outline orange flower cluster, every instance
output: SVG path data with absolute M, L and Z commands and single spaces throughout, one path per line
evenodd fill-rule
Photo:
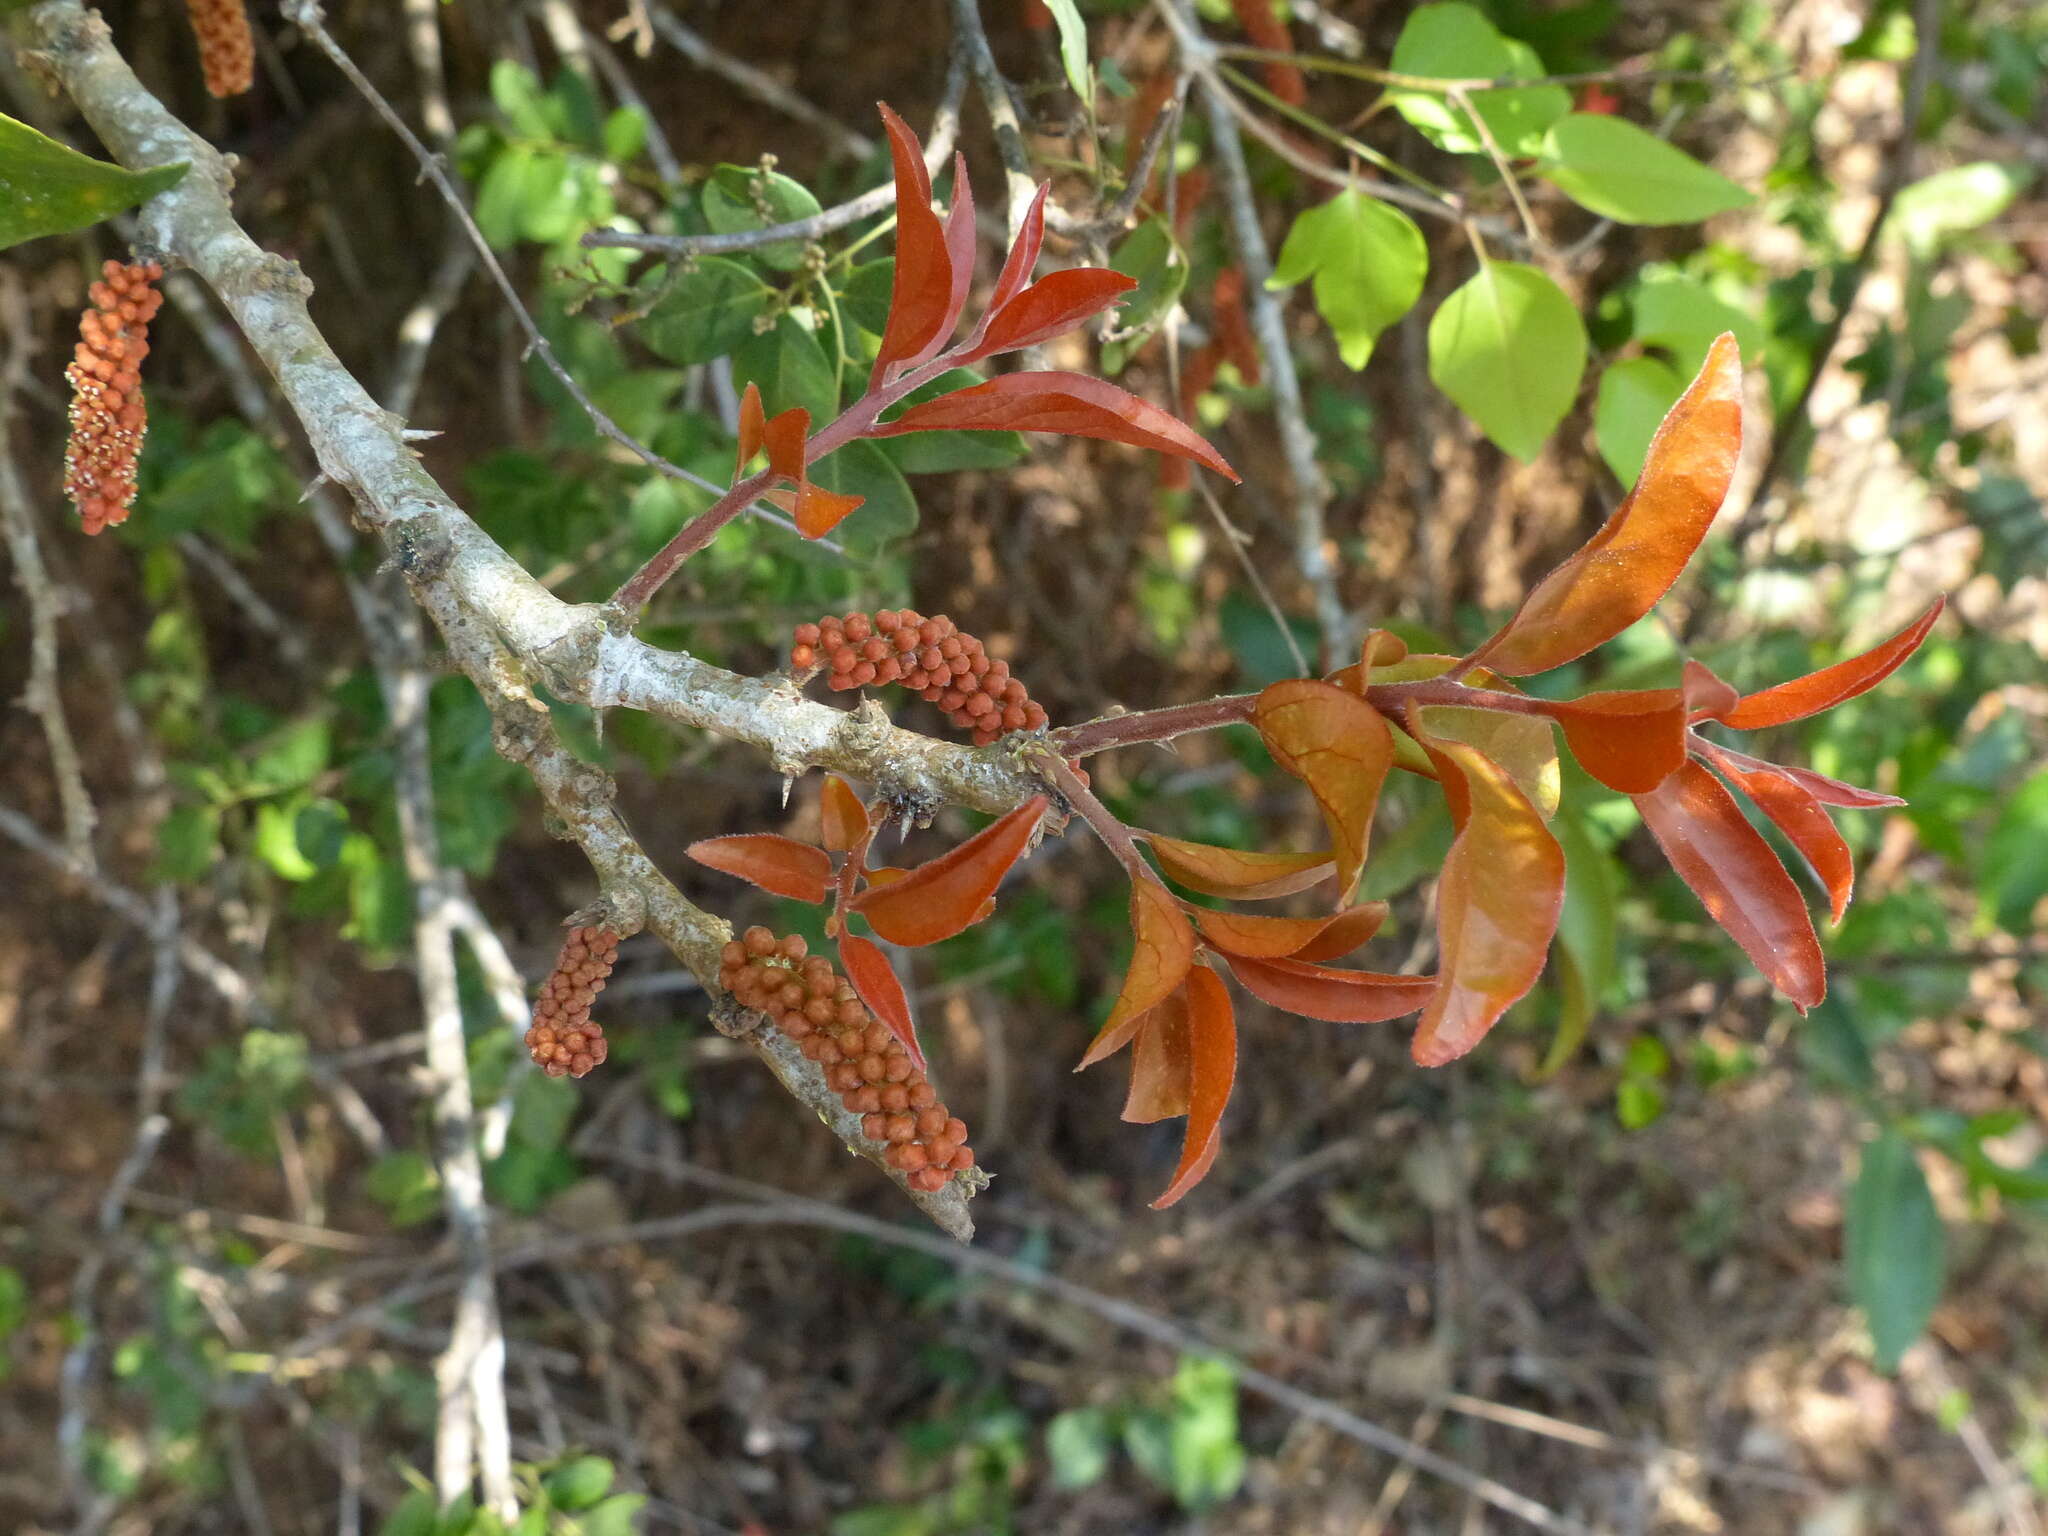
M 851 986 L 823 955 L 811 955 L 801 935 L 779 937 L 757 925 L 722 948 L 720 981 L 742 1005 L 775 1021 L 825 1073 L 847 1109 L 862 1116 L 862 1132 L 869 1140 L 888 1145 L 885 1159 L 916 1191 L 937 1192 L 956 1174 L 975 1166 L 964 1123 L 951 1115 L 889 1027 L 872 1016 Z
M 253 82 L 254 52 L 253 35 L 243 0 L 187 0 L 189 17 L 196 36 L 207 87 L 213 97 L 222 98 L 247 92 Z
M 981 640 L 961 632 L 946 615 L 928 618 L 908 609 L 832 616 L 795 627 L 790 655 L 791 670 L 803 676 L 823 666 L 832 689 L 844 691 L 874 684 L 900 683 L 943 709 L 956 726 L 972 732 L 975 745 L 986 745 L 1009 731 L 1041 728 L 1048 722 L 1045 710 L 1030 699 L 1024 683 L 1010 676 L 1007 662 L 989 659 Z
M 109 260 L 89 292 L 91 305 L 80 317 L 80 338 L 65 376 L 73 388 L 64 490 L 79 511 L 87 535 L 126 520 L 135 495 L 135 466 L 148 423 L 138 370 L 148 352 L 147 329 L 163 298 L 154 286 L 163 270 L 156 262 L 128 265 Z
M 608 1058 L 608 1046 L 601 1027 L 589 1018 L 596 994 L 603 989 L 615 963 L 620 938 L 612 930 L 590 927 L 570 929 L 551 975 L 543 985 L 535 1005 L 533 1022 L 524 1039 L 534 1062 L 551 1077 L 583 1077 Z

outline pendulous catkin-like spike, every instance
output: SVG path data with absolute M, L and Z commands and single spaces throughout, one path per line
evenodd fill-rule
M 79 341 L 66 376 L 73 389 L 64 491 L 80 512 L 84 533 L 96 534 L 127 519 L 135 494 L 136 463 L 146 431 L 147 415 L 138 371 L 148 353 L 147 328 L 163 301 L 155 286 L 164 269 L 154 261 L 127 266 L 109 259 L 89 291 L 90 305 L 81 316 Z
M 609 928 L 581 927 L 570 930 L 550 976 L 543 984 L 525 1041 L 534 1063 L 550 1076 L 582 1078 L 607 1059 L 608 1045 L 601 1027 L 589 1018 L 596 994 L 603 989 L 616 961 L 619 939 Z
M 253 36 L 244 0 L 186 0 L 190 21 L 197 39 L 207 88 L 214 97 L 223 98 L 247 92 L 253 83 L 254 51 Z
M 772 1019 L 824 1073 L 846 1108 L 862 1117 L 862 1135 L 887 1147 L 883 1159 L 915 1190 L 932 1194 L 975 1165 L 964 1122 L 952 1116 L 889 1027 L 869 1013 L 854 990 L 825 957 L 811 954 L 801 935 L 779 937 L 757 925 L 722 948 L 720 980 L 742 1006 Z
M 896 682 L 941 707 L 956 726 L 971 732 L 975 745 L 986 745 L 1011 731 L 1042 728 L 1047 722 L 1046 710 L 1030 699 L 1024 684 L 1010 675 L 1007 662 L 989 659 L 981 640 L 964 633 L 945 615 L 928 618 L 910 609 L 829 616 L 794 628 L 789 666 L 799 677 L 823 668 L 831 688 L 841 691 Z

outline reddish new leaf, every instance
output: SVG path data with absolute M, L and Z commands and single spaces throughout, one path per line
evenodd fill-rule
M 1446 859 L 1438 888 L 1438 931 L 1441 986 L 1424 1013 L 1410 1048 L 1420 1066 L 1440 1066 L 1469 1052 L 1540 976 L 1562 907 L 1565 871 L 1564 853 L 1539 814 L 1504 769 L 1470 746 L 1449 741 L 1437 749 L 1449 772 L 1463 775 L 1470 812 Z
M 823 847 L 833 852 L 850 852 L 869 833 L 870 821 L 865 805 L 849 783 L 836 775 L 826 775 L 820 805 Z
M 831 491 L 805 478 L 801 483 L 793 507 L 794 520 L 801 535 L 808 539 L 819 539 L 829 533 L 848 515 L 864 503 L 864 496 Z
M 1437 990 L 1438 978 L 1335 969 L 1294 959 L 1261 959 L 1225 954 L 1224 959 L 1241 984 L 1254 995 L 1285 1012 L 1335 1022 L 1376 1022 L 1398 1017 L 1423 1007 Z
M 738 877 L 775 894 L 812 903 L 821 903 L 826 899 L 832 875 L 830 859 L 822 849 L 774 834 L 741 834 L 702 840 L 687 847 L 688 856 L 707 866 Z
M 1683 664 L 1681 689 L 1689 721 L 1696 723 L 1705 719 L 1721 720 L 1738 704 L 1740 696 L 1738 691 L 1702 663 L 1689 657 Z
M 1683 764 L 1687 754 L 1687 712 L 1680 688 L 1663 688 L 1595 693 L 1548 706 L 1562 728 L 1571 753 L 1585 771 L 1601 783 L 1625 794 L 1643 793 L 1653 789 Z
M 1131 1080 L 1121 1118 L 1130 1123 L 1148 1123 L 1187 1114 L 1189 1105 L 1188 989 L 1184 983 L 1141 1017 L 1134 1038 Z
M 777 474 L 802 482 L 805 478 L 810 417 L 808 410 L 801 407 L 792 407 L 767 420 L 763 432 L 763 443 L 767 450 L 770 469 Z
M 1643 819 L 1674 868 L 1701 899 L 1711 917 L 1734 938 L 1769 981 L 1804 1012 L 1825 996 L 1825 971 L 1818 943 L 1800 891 L 1760 833 L 1746 820 L 1730 792 L 1707 768 L 1690 760 L 1653 792 L 1634 797 Z
M 851 904 L 885 940 L 908 947 L 928 945 L 948 938 L 979 921 L 1005 873 L 1028 846 L 1048 801 L 1040 794 L 945 854 L 918 866 L 887 885 L 869 887 Z
M 1671 586 L 1706 533 L 1728 489 L 1741 443 L 1740 356 L 1733 337 L 1725 333 L 1714 343 L 1698 377 L 1669 412 L 1651 441 L 1639 481 L 1619 508 L 1585 545 L 1539 583 L 1508 623 L 1473 654 L 1496 673 L 1521 677 L 1559 666 L 1605 642 L 1648 612 Z
M 1920 646 L 1945 605 L 1945 598 L 1939 598 L 1912 624 L 1875 648 L 1816 672 L 1751 694 L 1720 718 L 1723 724 L 1739 729 L 1752 729 L 1785 724 L 1816 714 L 1863 693 L 1890 675 Z
M 921 364 L 934 356 L 953 334 L 965 305 L 973 275 L 976 236 L 974 202 L 964 155 L 956 153 L 954 166 L 953 201 L 944 226 L 945 243 L 951 278 L 945 317 L 937 332 L 923 347 L 913 361 Z
M 1555 729 L 1548 717 L 1468 706 L 1428 705 L 1414 711 L 1416 726 L 1430 742 L 1447 740 L 1465 742 L 1504 768 L 1547 820 L 1555 812 L 1561 800 L 1562 780 Z M 1441 773 L 1410 740 L 1406 747 L 1427 762 L 1428 776 L 1442 779 Z M 1396 765 L 1421 769 L 1403 760 L 1404 741 L 1395 737 Z M 1454 773 L 1448 781 L 1450 794 L 1462 801 L 1460 776 Z
M 1236 482 L 1240 478 L 1213 447 L 1172 415 L 1104 381 L 1069 372 L 1029 371 L 1008 374 L 914 405 L 893 421 L 876 428 L 871 435 L 882 436 L 929 430 L 1004 430 L 1042 432 L 1114 441 L 1194 460 Z
M 932 188 L 921 148 L 913 132 L 886 103 L 879 106 L 889 141 L 896 192 L 896 259 L 889 316 L 871 382 L 876 382 L 893 366 L 913 358 L 944 333 L 951 304 L 954 280 L 945 227 L 931 206 Z
M 1138 286 L 1133 278 L 1107 268 L 1077 267 L 1055 272 L 1031 285 L 995 314 L 971 357 L 982 357 L 1033 345 L 1072 330 L 1114 302 L 1118 296 Z
M 1021 292 L 1030 281 L 1041 251 L 1045 218 L 1044 208 L 1049 191 L 1049 182 L 1041 182 L 1038 187 L 1021 223 L 989 301 L 988 316 L 993 317 Z
M 748 382 L 743 393 L 738 414 L 738 455 L 735 480 L 744 472 L 745 467 L 760 451 L 764 443 L 766 418 L 761 396 L 756 383 Z
M 892 966 L 879 947 L 863 937 L 848 934 L 839 940 L 839 953 L 843 970 L 865 1006 L 888 1027 L 920 1071 L 926 1070 L 926 1060 L 917 1039 L 908 999 Z
M 1220 1123 L 1234 1084 L 1237 1054 L 1234 1012 L 1224 982 L 1205 965 L 1191 969 L 1185 982 L 1189 1089 L 1183 1154 L 1168 1187 L 1151 1205 L 1156 1210 L 1173 1205 L 1199 1183 L 1213 1163 L 1220 1140 Z
M 1894 808 L 1907 804 L 1902 798 L 1848 784 L 1808 769 L 1768 762 L 1717 744 L 1712 749 L 1718 759 L 1726 759 L 1747 769 L 1772 771 L 1793 780 L 1825 804 L 1858 809 Z
M 1710 745 L 1704 749 L 1709 760 L 1763 811 L 1802 855 L 1828 891 L 1832 921 L 1840 922 L 1852 896 L 1854 880 L 1853 858 L 1848 845 L 1815 795 L 1789 776 L 1770 766 L 1750 768 Z
M 1288 53 L 1292 51 L 1292 40 L 1285 24 L 1279 19 L 1271 0 L 1232 0 L 1233 11 L 1255 46 L 1268 52 Z M 1299 68 L 1283 61 L 1267 60 L 1260 65 L 1268 90 L 1291 106 L 1300 107 L 1307 100 L 1307 81 Z
M 1333 872 L 1334 864 L 1329 854 L 1246 852 L 1146 833 L 1145 837 L 1168 876 L 1180 884 L 1204 894 L 1239 900 L 1265 899 L 1291 894 L 1319 883 Z
M 1113 1054 L 1131 1039 L 1141 1016 L 1164 1000 L 1187 976 L 1195 954 L 1195 933 L 1176 901 L 1161 885 L 1150 879 L 1133 880 L 1129 907 L 1135 945 L 1125 978 L 1109 1016 L 1076 1069 L 1084 1068 Z
M 1274 917 L 1198 908 L 1190 909 L 1205 941 L 1216 950 L 1257 959 L 1296 957 L 1311 960 L 1332 958 L 1347 953 L 1368 941 L 1383 923 L 1389 910 L 1385 902 L 1368 902 L 1321 917 Z
M 1263 690 L 1255 703 L 1251 721 L 1280 767 L 1308 784 L 1323 813 L 1336 852 L 1338 903 L 1347 901 L 1365 862 L 1372 824 L 1381 788 L 1394 757 L 1393 741 L 1385 719 L 1358 695 L 1320 680 L 1300 679 L 1278 682 Z
M 1385 901 L 1371 901 L 1356 905 L 1336 914 L 1318 936 L 1293 954 L 1291 958 L 1305 962 L 1321 962 L 1336 959 L 1349 954 L 1370 940 L 1384 924 L 1389 908 Z

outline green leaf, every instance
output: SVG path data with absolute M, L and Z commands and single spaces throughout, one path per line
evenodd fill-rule
M 803 185 L 775 171 L 726 164 L 718 166 L 702 189 L 703 215 L 713 231 L 720 234 L 744 233 L 815 216 L 821 211 L 817 198 Z M 756 248 L 750 253 L 769 266 L 792 271 L 802 264 L 806 241 L 785 238 Z
M 308 860 L 297 843 L 297 826 L 299 805 L 295 802 L 268 801 L 258 807 L 254 832 L 255 853 L 281 878 L 296 883 L 310 879 L 319 872 L 318 867 Z
M 1111 1448 L 1111 1429 L 1108 1416 L 1100 1407 L 1084 1407 L 1060 1412 L 1049 1422 L 1045 1434 L 1046 1451 L 1051 1464 L 1054 1484 L 1064 1490 L 1080 1489 L 1098 1482 L 1108 1471 Z
M 479 227 L 493 247 L 505 250 L 521 239 L 547 243 L 566 237 L 578 222 L 578 191 L 567 156 L 514 144 L 497 156 L 484 173 L 477 194 L 475 216 Z
M 500 58 L 492 66 L 489 79 L 489 90 L 493 102 L 514 133 L 522 137 L 540 141 L 554 141 L 556 134 L 544 98 L 542 86 L 533 72 L 515 61 Z
M 1942 1291 L 1944 1264 L 1944 1232 L 1913 1145 L 1890 1130 L 1863 1148 L 1859 1172 L 1846 1208 L 1845 1261 L 1850 1298 L 1863 1310 L 1872 1336 L 1876 1367 L 1887 1373 L 1895 1370 L 1905 1350 L 1920 1336 Z
M 866 557 L 880 552 L 886 545 L 914 533 L 920 519 L 915 497 L 902 472 L 877 443 L 856 440 L 809 467 L 813 481 L 841 494 L 859 494 L 867 500 L 836 528 L 833 537 L 848 550 Z
M 2031 913 L 2048 891 L 2048 813 L 2048 769 L 2036 773 L 2007 799 L 1979 862 L 1979 896 L 1986 913 L 2007 930 L 2019 935 L 2031 931 Z
M 1601 114 L 1570 114 L 1552 125 L 1542 141 L 1541 170 L 1566 195 L 1595 213 L 1621 223 L 1639 225 L 1687 224 L 1752 202 L 1753 195 L 1669 143 L 1618 117 Z
M 792 406 L 802 406 L 811 412 L 811 430 L 817 431 L 838 414 L 838 376 L 817 337 L 791 314 L 784 314 L 769 332 L 749 335 L 733 348 L 733 377 L 737 387 L 752 382 L 760 388 L 766 412 L 772 416 Z
M 590 1507 L 603 1498 L 609 1490 L 614 1476 L 614 1468 L 609 1460 L 596 1456 L 583 1456 L 568 1461 L 548 1475 L 544 1485 L 549 1497 L 561 1508 L 572 1512 Z
M 1085 106 L 1092 101 L 1085 25 L 1073 0 L 1044 0 L 1056 23 L 1062 67 L 1070 87 Z
M 1426 4 L 1411 12 L 1396 43 L 1389 67 L 1399 74 L 1445 80 L 1527 79 L 1542 75 L 1542 66 L 1533 51 L 1504 37 L 1478 9 L 1468 3 Z M 1533 154 L 1547 128 L 1570 110 L 1571 94 L 1559 85 L 1533 85 L 1472 91 L 1468 99 L 1502 154 L 1515 159 Z M 1406 120 L 1443 149 L 1458 153 L 1486 154 L 1486 145 L 1466 112 L 1447 93 L 1412 89 L 1390 91 L 1387 97 Z
M 1631 294 L 1632 335 L 1647 346 L 1664 348 L 1674 355 L 1677 371 L 1688 380 L 1698 372 L 1714 339 L 1724 332 L 1733 332 L 1744 357 L 1755 360 L 1765 351 L 1764 329 L 1755 314 L 1722 299 L 1702 281 L 1691 276 L 1672 274 L 1645 278 Z
M 385 1208 L 388 1219 L 396 1229 L 412 1226 L 430 1219 L 439 1211 L 441 1201 L 439 1177 L 431 1160 L 419 1152 L 407 1150 L 390 1153 L 372 1165 L 365 1179 L 366 1192 Z
M 1902 188 L 1893 201 L 1885 231 L 1901 236 L 1914 255 L 1926 257 L 1951 236 L 1974 230 L 2003 214 L 2034 177 L 2032 169 L 2016 164 L 1982 161 L 1945 169 Z
M 1316 308 L 1335 334 L 1344 363 L 1355 370 L 1365 367 L 1378 335 L 1408 312 L 1420 297 L 1428 264 L 1427 243 L 1407 214 L 1356 189 L 1346 189 L 1327 202 L 1298 216 L 1284 243 L 1270 288 L 1284 288 L 1312 276 Z
M 889 257 L 859 265 L 848 272 L 836 292 L 841 312 L 845 318 L 878 338 L 885 333 L 892 300 L 895 264 L 894 257 Z
M 637 1519 L 647 1501 L 647 1494 L 627 1493 L 612 1496 L 580 1518 L 578 1524 L 582 1536 L 633 1536 L 638 1529 Z
M 729 353 L 754 332 L 754 322 L 764 309 L 770 291 L 749 269 L 737 262 L 714 257 L 699 257 L 691 268 L 678 275 L 641 322 L 638 334 L 662 358 L 681 365 L 699 364 Z M 642 302 L 662 285 L 662 274 L 650 273 L 638 286 Z
M 188 167 L 183 163 L 138 173 L 82 154 L 9 117 L 0 114 L 0 250 L 43 236 L 66 233 L 90 226 L 178 184 Z
M 158 854 L 154 869 L 158 877 L 180 883 L 196 882 L 214 867 L 219 855 L 218 841 L 220 821 L 218 808 L 208 806 L 182 805 L 170 812 L 158 829 Z
M 1501 448 L 1525 462 L 1532 460 L 1573 403 L 1585 364 L 1587 337 L 1577 309 L 1549 276 L 1525 264 L 1490 261 L 1440 305 L 1429 327 L 1429 354 L 1431 379 Z
M 1554 819 L 1551 827 L 1567 858 L 1565 895 L 1553 948 L 1560 998 L 1560 1016 L 1555 1037 L 1536 1075 L 1540 1079 L 1553 1075 L 1576 1053 L 1612 979 L 1617 955 L 1617 898 L 1625 883 L 1619 864 L 1590 834 L 1575 805 Z
M 1139 283 L 1116 313 L 1116 325 L 1123 338 L 1106 344 L 1101 354 L 1104 373 L 1116 374 L 1173 309 L 1185 287 L 1189 274 L 1186 254 L 1177 245 L 1163 220 L 1154 218 L 1140 225 L 1117 247 L 1110 265 Z
M 638 158 L 648 140 L 649 119 L 645 109 L 628 105 L 619 107 L 606 116 L 601 133 L 602 150 L 606 159 L 616 165 L 626 164 Z
M 1602 376 L 1595 409 L 1595 430 L 1599 451 L 1624 486 L 1632 486 L 1640 474 L 1649 443 L 1660 422 L 1685 389 L 1686 378 L 1658 358 L 1634 356 L 1611 365 Z
M 380 1529 L 380 1536 L 433 1536 L 438 1522 L 438 1509 L 433 1491 L 425 1489 L 413 1489 L 399 1502 Z
M 1653 1079 L 1625 1076 L 1616 1086 L 1616 1111 L 1619 1122 L 1626 1130 L 1640 1130 L 1655 1122 L 1663 1113 L 1666 1102 L 1665 1090 L 1661 1084 Z
M 250 765 L 248 789 L 255 794 L 274 793 L 303 786 L 325 769 L 330 759 L 331 729 L 326 718 L 314 718 L 288 725 L 270 737 Z

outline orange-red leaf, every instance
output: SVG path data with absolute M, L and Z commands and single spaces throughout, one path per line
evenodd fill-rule
M 853 909 L 865 917 L 882 938 L 911 948 L 939 942 L 978 922 L 1006 872 L 1027 848 L 1048 801 L 1040 794 L 948 852 L 917 867 L 885 886 L 870 886 L 853 902 Z
M 1437 990 L 1438 978 L 1335 969 L 1294 959 L 1259 959 L 1225 954 L 1225 960 L 1236 977 L 1253 995 L 1287 1012 L 1334 1022 L 1378 1022 L 1410 1013 L 1424 1006 Z
M 687 855 L 704 865 L 738 877 L 772 893 L 818 904 L 826 900 L 832 873 L 830 860 L 822 849 L 774 834 L 741 834 L 703 840 L 688 846 Z
M 1680 688 L 1663 688 L 1594 693 L 1549 706 L 1562 727 L 1569 749 L 1582 768 L 1599 782 L 1622 793 L 1643 793 L 1653 789 L 1683 764 L 1687 754 L 1687 712 Z
M 1393 741 L 1385 719 L 1358 695 L 1320 680 L 1298 679 L 1273 684 L 1261 692 L 1253 708 L 1252 722 L 1279 766 L 1309 786 L 1323 813 L 1336 853 L 1338 903 L 1347 901 L 1363 867 L 1380 790 L 1393 759 Z
M 1320 917 L 1275 917 L 1205 909 L 1190 909 L 1205 941 L 1216 950 L 1257 959 L 1296 957 L 1312 960 L 1329 958 L 1348 953 L 1371 938 L 1384 921 L 1388 910 L 1385 902 L 1368 902 Z
M 749 381 L 743 393 L 738 414 L 738 455 L 735 477 L 736 481 L 747 466 L 764 445 L 766 417 L 760 391 L 755 383 Z
M 1144 834 L 1167 875 L 1178 883 L 1201 893 L 1230 899 L 1251 900 L 1278 897 L 1307 889 L 1332 874 L 1334 866 L 1329 854 L 1316 853 L 1245 852 L 1148 833 Z
M 974 252 L 976 237 L 974 202 L 964 155 L 956 153 L 954 165 L 953 200 L 944 225 L 945 243 L 951 278 L 945 317 L 937 332 L 920 350 L 914 361 L 921 364 L 937 353 L 953 334 L 965 305 L 974 271 Z
M 1763 811 L 1807 861 L 1829 894 L 1831 920 L 1840 922 L 1851 898 L 1854 881 L 1853 857 L 1847 843 L 1815 795 L 1791 777 L 1770 766 L 1750 768 L 1710 746 L 1705 749 L 1709 760 Z
M 912 406 L 896 419 L 875 429 L 871 435 L 884 436 L 924 430 L 1004 430 L 1042 432 L 1114 441 L 1194 460 L 1234 481 L 1240 478 L 1215 449 L 1179 420 L 1159 408 L 1104 381 L 1069 372 L 1029 371 L 1004 375 Z
M 807 479 L 801 481 L 794 505 L 793 514 L 798 530 L 803 537 L 810 539 L 822 538 L 865 501 L 859 494 L 833 492 Z
M 1214 1160 L 1220 1141 L 1220 1123 L 1234 1084 L 1237 1050 L 1234 1011 L 1222 979 L 1204 965 L 1191 969 L 1185 982 L 1189 1092 L 1183 1155 L 1167 1188 L 1151 1205 L 1161 1210 L 1177 1202 L 1205 1177 Z
M 1717 758 L 1729 760 L 1747 769 L 1768 770 L 1789 778 L 1809 791 L 1822 803 L 1846 808 L 1867 809 L 1900 807 L 1908 803 L 1902 798 L 1848 784 L 1808 769 L 1768 762 L 1715 743 L 1713 750 Z
M 1271 52 L 1288 53 L 1292 51 L 1292 40 L 1285 24 L 1279 19 L 1271 0 L 1231 0 L 1239 21 L 1256 47 Z M 1269 92 L 1293 106 L 1300 107 L 1307 100 L 1307 81 L 1301 70 L 1292 64 L 1276 60 L 1262 62 L 1261 69 Z
M 1710 916 L 1734 938 L 1769 981 L 1804 1012 L 1825 996 L 1825 970 L 1816 937 L 1800 892 L 1761 834 L 1746 820 L 1728 789 L 1706 768 L 1690 760 L 1654 792 L 1634 797 L 1643 819 L 1678 874 L 1698 894 Z
M 1540 582 L 1510 621 L 1472 655 L 1497 673 L 1518 677 L 1560 666 L 1609 639 L 1647 613 L 1671 586 L 1708 530 L 1729 487 L 1739 450 L 1741 433 L 1740 360 L 1734 337 L 1725 333 L 1714 342 L 1698 377 L 1667 415 L 1651 441 L 1639 481 L 1618 509 L 1584 546 Z
M 1121 1118 L 1130 1123 L 1148 1123 L 1187 1114 L 1189 1105 L 1188 989 L 1184 983 L 1142 1016 L 1135 1034 L 1130 1085 Z
M 1738 691 L 1701 662 L 1688 657 L 1683 664 L 1681 689 L 1689 720 L 1696 723 L 1706 719 L 1720 720 L 1737 706 L 1740 696 Z
M 995 314 L 972 356 L 983 357 L 1032 345 L 1068 332 L 1115 301 L 1119 295 L 1137 287 L 1135 279 L 1107 268 L 1079 267 L 1054 272 L 1025 289 Z
M 1044 208 L 1049 191 L 1049 182 L 1041 182 L 1038 187 L 1021 223 L 989 301 L 989 316 L 1000 312 L 1030 281 L 1041 251 L 1045 218 Z
M 806 454 L 810 415 L 806 408 L 792 406 L 767 421 L 763 430 L 763 442 L 767 450 L 770 470 L 801 483 L 805 478 Z
M 1471 745 L 1504 768 L 1546 819 L 1554 814 L 1561 800 L 1562 780 L 1554 726 L 1547 717 L 1463 705 L 1428 705 L 1415 711 L 1416 726 L 1429 741 L 1452 740 Z M 1403 741 L 1396 736 L 1396 766 L 1403 766 Z M 1454 773 L 1450 779 L 1454 796 L 1463 788 Z M 1429 776 L 1442 777 L 1431 762 Z
M 926 1060 L 919 1045 L 906 994 L 892 966 L 879 947 L 861 936 L 847 935 L 839 940 L 839 956 L 846 975 L 865 1006 L 890 1029 L 919 1070 L 926 1070 Z
M 869 831 L 870 821 L 865 805 L 849 783 L 836 775 L 827 775 L 824 781 L 820 805 L 823 847 L 833 852 L 847 852 L 856 847 Z
M 1436 750 L 1465 779 L 1470 812 L 1446 859 L 1438 889 L 1438 931 L 1442 985 L 1424 1013 L 1410 1048 L 1420 1066 L 1440 1066 L 1469 1052 L 1539 977 L 1562 909 L 1565 869 L 1564 853 L 1538 813 L 1505 770 L 1468 745 L 1448 741 Z
M 1113 1054 L 1131 1039 L 1140 1017 L 1172 993 L 1189 973 L 1196 947 L 1194 931 L 1176 901 L 1161 885 L 1150 879 L 1133 880 L 1129 908 L 1135 944 L 1125 978 L 1109 1016 L 1076 1070 L 1086 1067 Z
M 896 192 L 896 256 L 890 312 L 874 370 L 874 379 L 878 381 L 885 370 L 918 354 L 944 332 L 954 281 L 944 225 L 931 207 L 932 189 L 922 150 L 912 130 L 885 103 L 879 106 L 889 141 Z
M 1945 598 L 1938 598 L 1914 623 L 1871 650 L 1800 678 L 1770 687 L 1746 697 L 1719 719 L 1736 729 L 1751 729 L 1786 724 L 1829 709 L 1868 690 L 1896 670 L 1921 644 L 1945 605 Z

